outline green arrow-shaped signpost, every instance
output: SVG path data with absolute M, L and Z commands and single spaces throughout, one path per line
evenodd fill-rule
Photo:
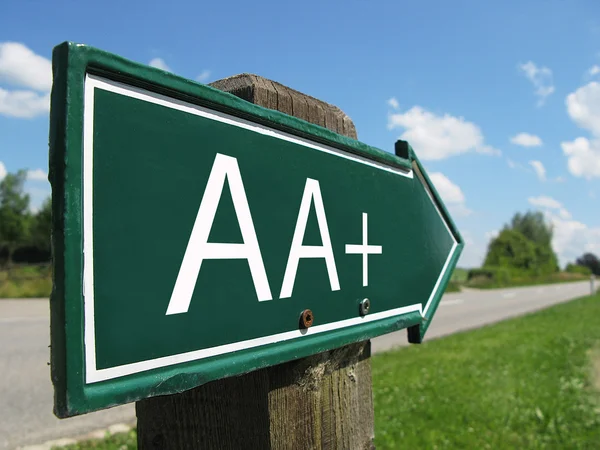
M 462 248 L 462 239 L 412 148 L 405 141 L 396 142 L 396 156 L 290 116 L 250 104 L 230 94 L 84 46 L 65 43 L 55 49 L 51 123 L 51 174 L 54 218 L 53 231 L 55 285 L 52 297 L 52 360 L 57 416 L 66 417 L 144 398 L 180 392 L 211 381 L 329 350 L 406 327 L 411 343 L 421 341 L 431 321 Z

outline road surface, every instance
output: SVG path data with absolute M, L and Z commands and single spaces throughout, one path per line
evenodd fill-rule
M 13 449 L 19 446 L 35 444 L 64 437 L 76 436 L 121 422 L 132 422 L 135 418 L 134 406 L 130 404 L 78 417 L 60 420 L 55 418 L 52 412 L 53 390 L 50 379 L 49 356 L 49 308 L 47 299 L 27 300 L 5 300 L 0 300 L 0 449 Z M 445 295 L 430 326 L 426 340 L 464 330 L 474 328 L 589 294 L 590 281 L 575 283 L 485 291 L 470 290 Z M 375 353 L 406 344 L 406 330 L 373 339 L 372 344 Z

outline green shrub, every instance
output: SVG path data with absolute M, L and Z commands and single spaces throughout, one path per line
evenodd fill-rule
M 534 273 L 537 275 L 549 274 L 559 272 L 560 268 L 558 264 L 558 260 L 556 255 L 550 246 L 545 246 L 540 244 L 536 244 L 535 249 L 536 261 Z
M 483 266 L 485 267 L 472 269 L 469 271 L 467 279 L 470 284 L 494 284 L 503 285 L 511 283 L 512 275 L 510 269 L 503 267 Z
M 495 239 L 491 241 L 486 258 L 484 263 L 484 267 L 510 267 L 526 271 L 533 270 L 536 266 L 537 259 L 535 243 L 527 239 L 524 235 L 517 231 L 511 230 L 503 230 Z
M 581 274 L 584 275 L 591 275 L 592 273 L 591 269 L 589 267 L 580 265 L 574 264 L 569 263 L 566 268 L 566 272 L 571 273 Z
M 559 268 L 556 255 L 550 245 L 538 243 L 531 240 L 518 231 L 510 229 L 505 229 L 495 238 L 490 242 L 484 265 L 494 267 L 503 267 L 508 268 L 512 271 L 517 271 L 521 274 L 526 273 L 533 276 L 539 276 L 558 272 Z

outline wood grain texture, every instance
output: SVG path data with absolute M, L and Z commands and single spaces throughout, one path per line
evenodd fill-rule
M 249 102 L 271 109 L 277 110 L 314 124 L 321 126 L 342 135 L 357 139 L 357 133 L 352 120 L 339 108 L 323 101 L 297 91 L 274 81 L 263 78 L 256 75 L 244 73 L 213 82 L 210 86 L 233 94 Z
M 321 449 L 373 450 L 374 425 L 370 353 L 370 340 L 238 376 L 215 381 L 177 395 L 150 398 L 136 403 L 138 422 L 138 447 L 142 450 L 177 449 L 236 450 L 241 449 L 298 450 Z M 264 107 L 280 111 L 356 139 L 356 131 L 352 120 L 336 107 L 270 80 L 250 74 L 242 74 L 214 82 L 212 86 Z

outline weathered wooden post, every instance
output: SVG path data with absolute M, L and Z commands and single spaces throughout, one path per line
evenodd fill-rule
M 371 449 L 374 435 L 370 348 L 370 341 L 365 341 L 313 356 L 270 367 L 236 377 L 217 380 L 180 394 L 150 398 L 137 402 L 136 409 L 138 420 L 138 446 L 142 450 L 194 448 L 199 449 Z M 327 128 L 339 134 L 356 138 L 356 131 L 352 120 L 337 107 L 267 79 L 252 74 L 242 74 L 214 82 L 212 86 L 235 95 L 254 104 L 279 111 Z

